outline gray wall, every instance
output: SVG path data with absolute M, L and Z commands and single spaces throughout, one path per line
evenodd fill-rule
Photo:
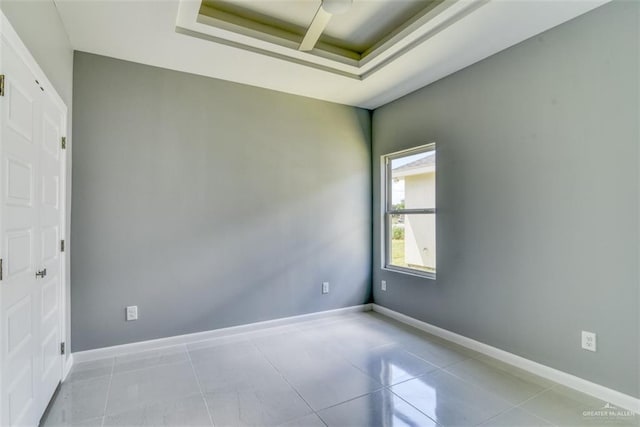
M 72 236 L 72 330 L 74 351 L 176 335 L 365 303 L 369 300 L 371 279 L 370 146 L 370 115 L 368 111 L 172 71 L 76 52 L 74 74 L 74 133 L 75 137 Z M 124 322 L 124 307 L 138 304 L 140 320 Z M 322 281 L 330 281 L 331 293 L 321 295 Z
M 379 159 L 382 154 L 430 142 L 438 143 L 437 222 L 438 254 L 438 278 L 434 281 L 385 271 L 380 268 L 380 214 L 374 215 L 374 300 L 378 304 L 522 356 L 634 396 L 639 396 L 639 170 L 639 2 L 615 2 L 524 42 L 373 112 L 374 207 L 380 204 Z M 580 349 L 580 330 L 598 333 L 598 351 L 593 353 Z M 387 292 L 380 291 L 380 279 L 387 280 Z
M 53 0 L 26 1 L 22 0 L 0 0 L 0 7 L 18 35 L 67 106 L 68 110 L 67 123 L 67 182 L 66 227 L 67 231 L 66 242 L 68 248 L 71 244 L 68 234 L 70 227 L 71 203 L 71 163 L 72 137 L 71 132 L 73 69 L 73 50 Z M 67 273 L 65 288 L 67 303 L 67 321 L 66 340 L 70 341 L 70 322 L 69 318 L 70 292 L 70 277 Z M 67 272 L 70 271 L 70 257 L 66 256 Z

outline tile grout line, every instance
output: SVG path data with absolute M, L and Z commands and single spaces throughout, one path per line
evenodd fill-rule
M 145 366 L 138 368 L 124 370 L 120 370 L 122 371 L 116 373 L 114 369 L 114 375 L 117 374 L 124 374 L 137 373 L 137 372 L 152 368 L 161 367 L 168 367 L 174 365 L 178 365 L 186 362 L 182 360 L 183 361 L 176 361 L 164 363 L 157 363 L 149 366 Z
M 490 417 L 480 421 L 480 422 L 474 425 L 478 426 L 481 426 L 485 424 L 489 421 L 498 417 L 512 410 L 517 408 L 518 407 L 514 405 L 509 402 L 511 406 L 500 411 L 494 415 Z
M 324 426 L 328 427 L 328 425 L 324 420 L 318 413 L 318 412 L 314 410 L 313 413 L 321 422 Z
M 436 421 L 422 411 L 416 406 L 392 390 L 392 387 L 423 377 L 425 377 L 437 373 L 445 373 L 474 388 L 490 394 L 495 398 L 508 404 L 509 406 L 490 417 L 477 424 L 477 425 L 481 425 L 492 419 L 518 407 L 519 406 L 512 403 L 488 389 L 486 389 L 451 372 L 446 368 L 439 368 L 439 369 L 410 378 L 386 387 L 388 390 L 402 400 L 438 424 Z M 468 360 L 473 359 L 471 358 L 449 364 L 449 367 Z M 530 397 L 532 398 L 547 390 L 545 389 Z M 524 400 L 528 401 L 529 399 Z
M 551 385 L 551 386 L 544 388 L 538 392 L 526 399 L 519 403 L 516 407 L 520 407 L 527 403 L 528 402 L 549 391 L 553 389 L 556 385 Z
M 408 405 L 413 408 L 417 411 L 422 414 L 430 420 L 433 421 L 436 426 L 440 426 L 442 424 L 440 424 L 430 416 L 424 412 L 407 400 L 403 398 L 403 397 L 396 393 L 391 389 L 391 386 L 390 386 L 386 388 L 390 393 L 397 397 Z
M 377 389 L 373 391 L 353 397 L 341 402 L 325 407 L 317 411 L 318 412 L 319 412 L 336 407 L 341 405 L 358 399 L 367 396 L 386 390 L 392 391 L 386 386 L 382 386 L 382 388 Z
M 343 361 L 360 372 L 364 375 L 378 384 L 383 388 L 386 386 L 375 378 L 374 378 L 367 372 L 364 369 L 357 365 L 351 360 L 339 352 L 335 352 L 336 356 Z M 372 351 L 384 346 L 390 346 L 395 343 L 390 343 L 377 346 L 367 351 Z M 336 341 L 335 340 L 334 344 L 340 345 L 340 342 Z M 372 393 L 381 389 L 377 389 L 371 392 Z M 351 398 L 345 402 L 352 400 Z M 336 405 L 331 405 L 334 406 Z
M 381 387 L 366 394 L 374 393 L 388 386 L 382 383 L 372 376 L 362 368 L 354 363 L 353 361 L 341 353 L 335 351 L 331 351 L 336 357 L 347 364 L 351 366 L 366 376 L 381 386 Z M 383 344 L 375 345 L 369 349 L 367 349 L 368 352 L 378 350 L 385 347 L 398 346 L 399 342 L 391 341 Z M 340 345 L 339 340 L 332 340 L 332 344 Z M 413 355 L 428 364 L 434 366 L 433 364 L 428 362 L 425 360 L 420 358 L 416 355 Z M 367 394 L 359 396 L 340 403 L 344 403 L 363 396 Z M 332 407 L 338 405 L 338 404 L 329 406 Z M 321 410 L 327 409 L 326 407 Z
M 404 344 L 401 340 L 398 344 L 402 349 L 404 351 L 419 359 L 424 361 L 438 368 L 438 370 L 445 370 L 450 367 L 467 361 L 473 359 L 473 357 L 464 355 L 466 357 L 460 360 L 454 361 L 445 365 L 440 365 L 428 360 L 427 358 L 420 355 L 408 348 L 402 348 Z M 455 351 L 457 350 L 452 350 Z
M 491 389 L 485 388 L 466 379 L 456 374 L 448 369 L 449 368 L 469 360 L 474 360 L 484 364 L 484 361 L 479 358 L 477 359 L 473 357 L 464 361 L 457 362 L 450 365 L 446 368 L 441 368 L 444 372 L 455 377 L 464 382 L 479 389 L 492 394 L 496 397 L 510 404 L 512 406 L 504 410 L 487 419 L 482 421 L 479 425 L 483 424 L 514 409 L 519 409 L 555 426 L 555 424 L 548 420 L 532 412 L 522 408 L 524 404 L 536 398 L 546 392 L 555 388 L 559 384 L 552 384 L 547 387 L 542 387 L 542 389 L 517 404 L 514 404 L 495 393 Z M 503 374 L 517 379 L 524 382 L 530 382 L 525 379 L 505 370 L 495 367 L 490 366 L 490 367 L 499 371 Z
M 316 415 L 324 422 L 318 413 L 319 412 L 343 404 L 370 394 L 375 393 L 382 390 L 386 388 L 385 384 L 381 384 L 376 380 L 371 377 L 365 372 L 342 355 L 338 354 L 337 353 L 337 357 L 365 375 L 380 385 L 380 387 L 372 391 L 353 397 L 341 402 L 322 408 L 317 411 L 310 406 L 303 397 L 293 385 L 289 382 L 281 371 L 274 365 L 271 362 L 255 343 L 252 343 L 265 358 L 268 362 L 292 388 L 305 402 Z
M 276 367 L 262 351 L 256 343 L 250 340 L 250 344 L 254 346 L 258 352 L 267 362 L 280 376 L 302 400 L 308 407 L 311 411 L 313 413 L 317 415 L 325 425 L 326 425 L 316 412 L 315 410 L 300 393 L 287 379 L 283 373 Z
M 385 384 L 380 384 L 380 388 L 374 390 L 351 398 L 327 407 L 316 410 L 308 403 L 295 387 L 288 381 L 283 372 L 278 369 L 269 359 L 255 342 L 251 340 L 251 344 L 255 346 L 258 351 L 262 354 L 265 359 L 280 375 L 283 379 L 300 397 L 309 407 L 312 411 L 326 427 L 326 423 L 319 414 L 321 411 L 343 404 L 370 394 L 378 392 L 386 388 Z M 338 358 L 370 378 L 377 383 L 379 382 L 372 378 L 364 371 L 342 355 L 340 354 L 335 354 Z M 394 343 L 382 344 L 381 346 L 391 345 Z
M 179 349 L 186 346 L 185 344 L 179 344 L 165 347 L 155 350 L 156 349 L 148 350 L 143 350 L 138 352 L 130 353 L 124 353 L 104 358 L 80 362 L 77 364 L 88 364 L 103 361 L 110 359 L 114 361 L 119 358 L 138 355 L 146 353 L 154 353 L 161 352 L 165 351 L 169 349 Z M 125 370 L 118 373 L 129 373 L 147 369 L 151 366 L 142 366 L 142 367 Z M 183 363 L 183 361 L 173 361 L 175 362 L 161 363 L 152 366 L 167 366 L 176 364 Z M 73 380 L 77 382 L 82 381 L 86 381 L 94 379 L 99 377 L 97 377 L 78 380 Z M 114 365 L 113 369 L 113 373 L 116 374 Z M 175 352 L 180 354 L 180 351 Z
M 111 372 L 109 377 L 109 381 L 108 385 L 107 390 L 103 412 L 101 423 L 101 427 L 105 427 L 104 426 L 106 419 L 106 413 L 110 395 L 113 378 L 115 367 L 116 358 L 114 357 L 112 360 L 111 368 Z
M 523 407 L 526 403 L 531 401 L 545 393 L 554 389 L 558 384 L 552 384 L 552 385 L 544 389 L 527 399 L 523 401 L 519 404 L 515 406 L 515 408 L 521 410 L 542 420 L 548 423 L 553 426 L 556 426 L 556 424 L 542 416 L 538 414 Z
M 326 425 L 326 424 L 318 412 L 344 404 L 371 394 L 386 390 L 393 393 L 390 387 L 416 378 L 422 375 L 435 372 L 439 370 L 444 370 L 444 368 L 436 365 L 414 354 L 407 351 L 408 353 L 422 361 L 436 368 L 432 371 L 418 376 L 413 376 L 397 383 L 392 385 L 386 385 L 381 383 L 370 375 L 360 367 L 356 365 L 349 359 L 340 353 L 336 353 L 336 357 L 372 380 L 377 383 L 380 387 L 366 393 L 361 394 L 318 410 L 317 411 L 310 406 L 294 386 L 288 381 L 284 375 L 268 358 L 252 340 L 251 342 L 264 357 L 267 361 L 305 402 L 311 409 L 315 415 L 319 417 L 322 422 Z M 380 348 L 401 345 L 401 343 L 392 341 L 390 342 L 374 346 L 369 350 L 375 350 Z M 420 412 L 422 412 L 406 401 L 405 402 Z M 431 419 L 429 416 L 423 413 L 426 417 Z M 451 364 L 459 363 L 457 361 Z
M 200 394 L 205 406 L 211 425 L 214 426 L 214 424 L 210 409 L 205 396 L 203 390 L 201 383 L 194 366 L 188 346 L 186 344 L 182 344 L 187 354 L 188 359 L 192 369 L 192 371 L 196 380 Z

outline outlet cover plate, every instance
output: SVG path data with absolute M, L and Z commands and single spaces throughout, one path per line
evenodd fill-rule
M 329 282 L 323 282 L 322 287 L 322 293 L 324 294 L 328 294 L 329 292 Z
M 596 334 L 592 332 L 584 331 L 582 331 L 582 349 L 584 349 L 589 351 L 596 352 Z
M 138 319 L 138 307 L 136 306 L 127 306 L 126 309 L 126 321 L 133 321 Z

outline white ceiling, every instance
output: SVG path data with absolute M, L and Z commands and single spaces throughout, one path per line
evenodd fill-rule
M 196 28 L 199 24 L 184 10 L 198 10 L 200 1 L 194 0 L 177 0 L 55 0 L 74 49 L 154 66 L 206 76 L 323 100 L 373 109 L 389 102 L 517 43 L 582 14 L 611 0 L 463 0 L 456 2 L 473 11 L 445 26 L 429 29 L 428 37 L 412 40 L 407 36 L 404 47 L 368 74 L 361 74 L 356 78 L 316 66 L 309 66 L 306 60 L 318 62 L 317 57 L 303 52 L 287 52 L 287 55 L 303 55 L 293 61 L 254 50 L 243 49 L 215 38 L 200 38 L 178 33 L 179 7 L 182 11 L 181 23 Z M 272 51 L 291 48 L 276 46 Z M 372 2 L 396 0 L 364 0 Z

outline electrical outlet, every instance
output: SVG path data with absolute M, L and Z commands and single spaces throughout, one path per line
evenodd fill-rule
M 328 294 L 329 292 L 329 282 L 323 282 L 322 287 L 322 293 L 324 294 Z
M 127 306 L 126 309 L 126 321 L 133 321 L 138 319 L 138 307 L 136 306 Z
M 382 291 L 386 291 L 387 289 L 387 284 L 385 280 L 382 280 L 381 283 L 381 289 Z
M 596 334 L 592 332 L 584 331 L 582 331 L 582 349 L 584 349 L 589 351 L 596 352 Z

